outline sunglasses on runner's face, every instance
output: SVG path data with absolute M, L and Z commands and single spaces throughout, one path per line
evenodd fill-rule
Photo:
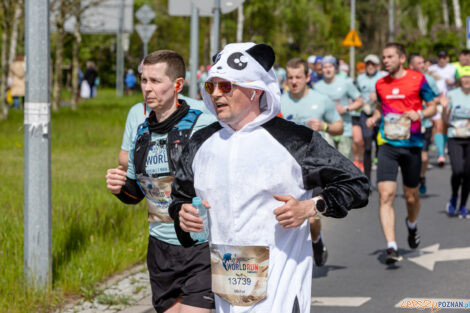
M 226 94 L 230 93 L 232 91 L 233 87 L 232 83 L 229 81 L 224 81 L 216 82 L 208 81 L 204 83 L 205 91 L 210 95 L 214 93 L 216 86 L 220 91 L 221 93 Z

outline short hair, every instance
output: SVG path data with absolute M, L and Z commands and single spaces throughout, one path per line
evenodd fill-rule
M 293 58 L 286 63 L 286 68 L 298 68 L 302 66 L 303 66 L 305 75 L 308 76 L 308 63 L 304 60 L 300 58 Z
M 399 43 L 393 42 L 391 42 L 386 44 L 384 49 L 391 48 L 395 48 L 399 56 L 405 55 L 406 57 L 406 49 L 404 45 Z
M 170 50 L 158 50 L 151 53 L 145 57 L 143 61 L 143 65 L 151 65 L 161 63 L 165 63 L 167 66 L 165 72 L 165 74 L 173 80 L 180 78 L 185 78 L 186 70 L 184 60 L 181 55 L 174 51 Z
M 468 49 L 463 49 L 460 53 L 460 55 L 470 55 L 470 50 Z
M 418 53 L 410 53 L 410 55 L 408 57 L 408 64 L 411 64 L 416 57 L 422 57 L 424 61 L 424 59 L 423 56 Z

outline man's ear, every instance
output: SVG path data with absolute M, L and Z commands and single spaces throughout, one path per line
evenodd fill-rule
M 175 91 L 178 93 L 182 91 L 184 83 L 184 79 L 180 77 L 181 78 L 177 78 L 174 83 L 175 83 Z

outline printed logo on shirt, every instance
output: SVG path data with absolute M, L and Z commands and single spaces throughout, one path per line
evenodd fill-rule
M 401 91 L 397 88 L 393 88 L 392 93 L 392 95 L 386 95 L 386 99 L 404 99 L 405 97 L 405 95 L 399 94 L 400 92 Z

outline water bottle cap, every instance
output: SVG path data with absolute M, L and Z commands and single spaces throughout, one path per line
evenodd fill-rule
M 198 206 L 202 205 L 202 202 L 201 198 L 197 197 L 194 197 L 192 200 L 192 205 L 194 206 Z

